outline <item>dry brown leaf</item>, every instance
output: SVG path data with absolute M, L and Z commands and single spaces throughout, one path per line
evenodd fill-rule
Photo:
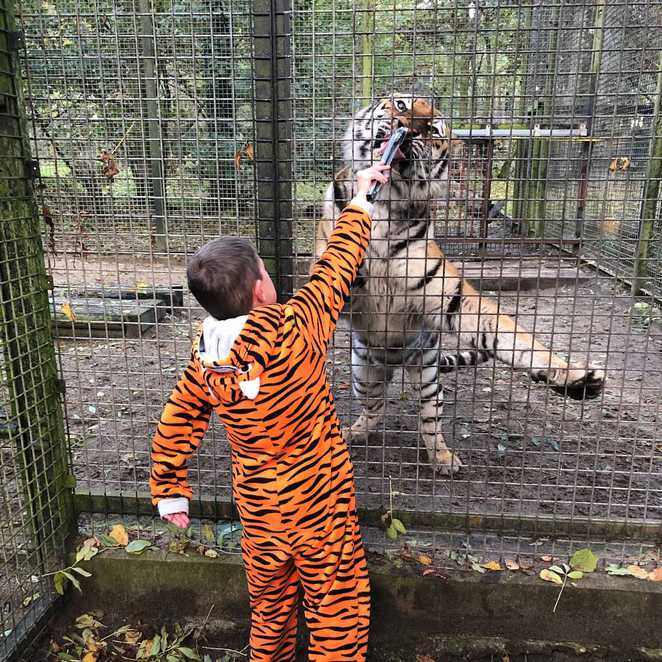
M 418 562 L 422 564 L 427 566 L 432 564 L 432 558 L 428 555 L 423 553 L 419 553 L 417 557 Z
M 248 159 L 252 161 L 254 158 L 254 149 L 252 143 L 247 143 L 245 147 L 245 154 Z
M 512 571 L 516 571 L 520 569 L 520 566 L 515 560 L 511 559 L 505 559 L 504 563 L 507 569 Z
M 637 578 L 642 579 L 648 579 L 649 574 L 646 570 L 635 564 L 627 565 L 627 569 L 631 575 Z
M 125 546 L 128 544 L 128 534 L 125 528 L 122 524 L 118 524 L 113 527 L 110 532 L 109 535 L 112 539 L 116 541 L 118 545 Z
M 96 662 L 97 660 L 97 653 L 95 652 L 90 651 L 85 654 L 82 659 L 82 662 Z
M 425 655 L 417 655 L 416 660 L 416 662 L 435 662 L 435 660 L 429 656 Z
M 103 150 L 99 159 L 103 164 L 102 171 L 103 175 L 111 181 L 120 171 L 112 155 L 107 150 Z
M 95 537 L 91 537 L 87 539 L 86 539 L 83 544 L 84 547 L 96 547 L 100 546 L 100 544 L 99 540 Z
M 544 555 L 540 557 L 542 561 L 547 562 L 551 562 L 553 559 L 554 558 L 550 555 Z
M 138 643 L 142 637 L 142 633 L 136 630 L 130 629 L 125 632 L 125 642 L 130 645 L 134 645 Z
M 492 560 L 481 564 L 482 567 L 488 570 L 493 571 L 500 571 L 503 569 L 499 562 L 494 560 Z
M 662 582 L 662 567 L 659 567 L 652 571 L 648 574 L 648 578 L 650 581 L 661 582 Z

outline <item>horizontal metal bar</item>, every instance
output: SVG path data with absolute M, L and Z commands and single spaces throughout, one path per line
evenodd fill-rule
M 424 512 L 398 509 L 398 516 L 406 526 L 445 531 L 457 531 L 506 534 L 553 537 L 599 537 L 608 540 L 648 541 L 658 543 L 662 542 L 662 522 L 656 523 L 640 520 L 572 518 L 568 519 L 542 515 L 490 515 L 474 513 Z M 155 515 L 156 511 L 148 494 L 139 492 L 134 496 L 127 496 L 117 492 L 92 491 L 85 493 L 77 493 L 74 497 L 76 513 L 110 513 L 140 515 Z M 190 501 L 190 515 L 195 518 L 218 519 L 237 519 L 238 515 L 234 504 L 228 500 L 199 498 Z M 383 510 L 375 508 L 358 508 L 360 522 L 367 525 L 381 526 Z
M 578 128 L 566 129 L 557 129 L 534 127 L 531 129 L 509 128 L 497 128 L 489 127 L 478 129 L 452 129 L 451 133 L 452 137 L 461 138 L 510 138 L 569 137 L 585 137 L 588 135 L 586 125 L 582 124 Z

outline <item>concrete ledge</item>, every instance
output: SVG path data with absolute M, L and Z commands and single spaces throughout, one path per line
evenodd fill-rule
M 595 655 L 620 661 L 662 659 L 662 586 L 656 583 L 595 573 L 576 585 L 566 587 L 555 615 L 551 612 L 559 589 L 534 577 L 512 572 L 478 574 L 454 571 L 447 581 L 434 577 L 422 577 L 418 566 L 396 567 L 379 556 L 370 556 L 372 592 L 371 662 L 413 661 L 418 653 L 434 656 L 497 653 L 545 653 L 563 651 L 568 657 Z M 98 608 L 123 620 L 140 619 L 149 622 L 182 622 L 204 618 L 215 604 L 210 626 L 245 638 L 250 617 L 243 568 L 237 555 L 215 559 L 150 552 L 135 558 L 120 552 L 107 552 L 87 565 L 93 576 L 85 581 L 83 594 L 69 593 L 67 604 L 72 613 Z

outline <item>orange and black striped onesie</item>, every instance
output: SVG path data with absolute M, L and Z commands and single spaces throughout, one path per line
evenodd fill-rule
M 305 616 L 310 632 L 309 660 L 362 662 L 366 655 L 370 604 L 368 573 L 357 520 L 353 470 L 347 446 L 343 439 L 325 368 L 328 344 L 369 242 L 370 220 L 365 201 L 355 199 L 339 218 L 325 253 L 315 266 L 310 281 L 286 303 L 255 308 L 244 318 L 220 321 L 208 317 L 209 324 L 234 324 L 238 334 L 230 345 L 225 334 L 218 353 L 224 357 L 211 360 L 215 335 L 206 331 L 194 341 L 191 360 L 166 405 L 153 441 L 150 488 L 161 513 L 185 511 L 192 493 L 187 480 L 187 463 L 206 431 L 212 409 L 216 411 L 225 428 L 231 448 L 234 497 L 243 527 L 242 546 L 252 610 L 250 661 L 294 661 L 298 582 L 303 586 Z

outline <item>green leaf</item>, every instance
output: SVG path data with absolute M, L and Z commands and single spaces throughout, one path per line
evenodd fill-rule
M 578 580 L 582 578 L 584 574 L 584 573 L 580 571 L 575 570 L 570 572 L 569 572 L 567 576 L 571 579 L 574 580 Z
M 159 654 L 161 647 L 161 639 L 160 635 L 155 635 L 155 636 L 152 641 L 152 644 L 150 654 L 151 656 L 155 656 Z
M 598 557 L 588 548 L 582 548 L 584 549 L 577 550 L 570 559 L 570 565 L 572 569 L 587 573 L 593 572 L 597 566 Z
M 79 662 L 80 658 L 79 657 L 75 657 L 66 652 L 62 651 L 57 654 L 58 659 L 63 661 L 64 662 Z
M 98 552 L 98 548 L 90 546 L 83 546 L 78 550 L 75 558 L 77 563 L 83 561 L 88 561 L 92 559 Z
M 134 540 L 127 545 L 125 549 L 128 554 L 132 554 L 137 555 L 141 554 L 147 549 L 152 546 L 151 541 L 145 540 Z
M 106 534 L 101 534 L 97 536 L 102 544 L 105 546 L 110 547 L 117 547 L 118 545 L 117 541 L 116 541 L 112 538 Z
M 476 562 L 472 562 L 471 564 L 471 568 L 475 571 L 480 573 L 483 574 L 487 572 L 487 570 L 480 565 L 480 564 Z
M 545 581 L 551 582 L 557 584 L 563 584 L 563 579 L 557 574 L 549 569 L 544 569 L 539 572 L 539 577 Z
M 205 541 L 210 542 L 214 542 L 216 538 L 213 526 L 208 525 L 202 526 L 202 536 Z
M 190 648 L 186 647 L 180 647 L 176 650 L 183 655 L 188 659 L 195 660 L 200 660 L 198 653 Z
M 548 568 L 551 572 L 552 572 L 556 573 L 561 576 L 567 574 L 567 571 L 563 568 L 557 565 L 553 565 Z
M 402 521 L 396 518 L 392 518 L 391 524 L 395 529 L 397 533 L 401 534 L 405 534 L 408 532 L 407 531 Z
M 82 593 L 82 589 L 79 580 L 73 575 L 69 572 L 63 569 L 62 573 L 74 586 L 78 591 Z
M 73 571 L 77 573 L 83 577 L 88 578 L 92 576 L 93 575 L 89 572 L 78 566 L 76 566 L 71 568 L 72 570 Z
M 60 571 L 54 575 L 54 581 L 55 591 L 60 595 L 64 595 L 64 588 L 66 581 L 66 577 L 64 573 Z
M 397 539 L 398 532 L 393 524 L 391 524 L 386 530 L 386 534 L 387 538 L 393 541 Z

